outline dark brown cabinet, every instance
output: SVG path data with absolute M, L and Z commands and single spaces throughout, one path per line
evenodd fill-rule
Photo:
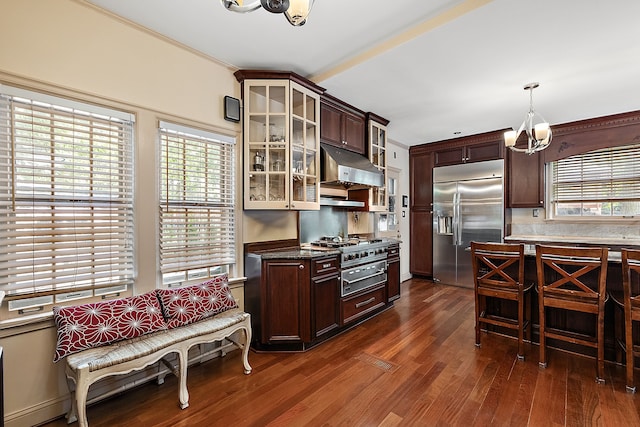
M 260 349 L 269 349 L 298 350 L 307 348 L 328 335 L 340 326 L 339 260 L 336 254 L 312 259 L 262 259 L 259 295 L 254 293 L 250 284 L 245 291 L 245 308 L 253 315 L 260 319 L 253 319 L 254 332 L 259 336 L 254 337 L 254 346 Z M 258 312 L 256 302 L 260 307 Z
M 387 254 L 387 301 L 390 302 L 400 298 L 400 265 L 399 244 L 394 244 L 389 247 Z
M 434 151 L 434 167 L 465 163 L 499 159 L 504 157 L 504 150 L 502 141 L 490 141 L 480 143 L 458 146 L 447 147 Z
M 324 95 L 321 97 L 320 110 L 320 141 L 324 143 L 356 152 L 366 155 L 366 130 L 365 113 L 329 95 Z
M 312 259 L 313 276 L 311 280 L 312 284 L 313 300 L 312 328 L 313 332 L 313 338 L 317 339 L 339 327 L 339 310 L 337 302 L 339 299 L 339 289 L 340 283 L 338 259 L 335 256 L 330 258 Z
M 310 309 L 311 305 L 310 290 L 310 262 L 306 260 L 269 260 L 263 262 L 262 289 L 262 317 L 261 321 L 262 327 L 262 334 L 261 341 L 266 344 L 311 342 L 311 326 Z
M 410 151 L 410 228 L 412 237 L 410 243 L 410 272 L 415 275 L 426 276 L 432 276 L 433 253 L 432 248 L 432 203 L 433 199 L 432 190 L 432 172 L 434 164 L 434 154 L 430 147 L 412 147 Z
M 341 301 L 341 324 L 344 325 L 351 323 L 385 306 L 386 304 L 386 290 L 384 284 L 372 289 L 367 292 L 344 298 Z
M 544 161 L 542 151 L 529 155 L 525 153 L 508 150 L 507 157 L 507 162 L 506 205 L 511 208 L 544 207 Z
M 433 158 L 433 152 L 424 150 L 410 150 L 410 205 L 411 209 L 427 210 L 431 210 L 433 198 L 432 193 L 432 180 Z
M 433 276 L 433 251 L 432 242 L 433 236 L 432 211 L 410 211 L 410 218 L 411 242 L 410 271 L 413 275 L 427 276 Z
M 258 351 L 305 351 L 391 306 L 400 293 L 399 245 L 392 246 L 387 255 L 389 262 L 388 281 L 345 297 L 341 296 L 341 285 L 340 254 L 335 251 L 331 253 L 319 253 L 311 257 L 297 246 L 287 245 L 298 241 L 287 240 L 250 243 L 245 245 L 245 274 L 247 278 L 244 289 L 244 308 L 251 316 L 253 334 L 251 346 Z

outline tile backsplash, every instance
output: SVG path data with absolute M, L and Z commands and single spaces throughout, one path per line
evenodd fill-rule
M 543 208 L 538 209 L 538 217 L 534 217 L 533 209 L 523 208 L 521 209 L 512 209 L 511 216 L 511 235 L 518 236 L 565 236 L 588 237 L 631 238 L 640 238 L 640 227 L 636 224 L 630 224 L 627 222 L 623 224 L 603 224 L 592 221 L 590 222 L 579 222 L 569 223 L 565 221 L 560 222 L 548 221 L 545 220 L 545 212 Z

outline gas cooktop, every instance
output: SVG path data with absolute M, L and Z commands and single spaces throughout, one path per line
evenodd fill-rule
M 374 243 L 380 243 L 384 241 L 379 238 L 366 239 L 362 238 L 350 238 L 347 240 L 343 240 L 339 237 L 325 236 L 316 241 L 311 242 L 310 245 L 315 246 L 333 248 L 343 248 L 352 246 L 373 244 Z

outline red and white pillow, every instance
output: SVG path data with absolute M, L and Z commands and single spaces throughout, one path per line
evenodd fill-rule
M 139 336 L 167 328 L 158 299 L 155 292 L 149 292 L 141 295 L 98 303 L 90 303 L 78 306 L 60 307 L 53 307 L 53 313 L 57 328 L 57 344 L 54 359 L 54 363 L 68 355 L 85 349 Z
M 159 297 L 164 310 L 164 314 L 167 320 L 167 324 L 169 328 L 173 328 L 195 322 L 233 308 L 237 308 L 238 305 L 231 293 L 228 283 L 228 275 L 224 274 L 206 282 L 196 285 L 173 289 L 162 289 L 157 291 Z

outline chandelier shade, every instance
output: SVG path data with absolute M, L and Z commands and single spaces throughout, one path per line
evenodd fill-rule
M 549 145 L 552 139 L 552 131 L 548 122 L 538 113 L 534 112 L 532 97 L 533 89 L 540 87 L 538 82 L 525 84 L 524 90 L 529 90 L 530 94 L 530 108 L 523 122 L 520 126 L 517 131 L 513 130 L 504 133 L 505 146 L 514 151 L 530 154 L 546 149 Z M 522 148 L 516 147 L 517 140 L 524 130 L 527 136 L 527 148 Z
M 284 14 L 289 23 L 294 26 L 301 26 L 305 24 L 315 1 L 316 0 L 221 0 L 221 4 L 228 10 L 239 13 L 247 13 L 262 8 L 272 13 L 280 14 Z

